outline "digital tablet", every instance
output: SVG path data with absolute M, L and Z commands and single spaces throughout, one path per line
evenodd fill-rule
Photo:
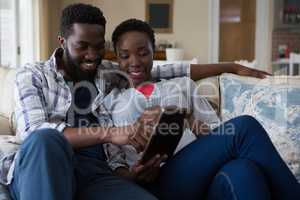
M 158 154 L 163 155 L 167 155 L 169 159 L 174 153 L 179 142 L 183 134 L 184 128 L 184 120 L 186 116 L 186 111 L 182 109 L 178 109 L 177 107 L 165 107 L 160 117 L 158 125 L 157 125 L 154 133 L 150 139 L 142 156 L 141 163 L 145 163 Z

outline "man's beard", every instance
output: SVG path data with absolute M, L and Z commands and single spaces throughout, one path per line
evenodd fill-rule
M 97 69 L 93 71 L 88 72 L 80 69 L 80 65 L 81 63 L 76 60 L 72 58 L 69 52 L 68 48 L 65 48 L 66 61 L 67 67 L 66 71 L 68 76 L 74 81 L 93 81 L 96 75 L 97 71 Z M 96 62 L 100 64 L 101 64 L 101 60 L 100 60 Z

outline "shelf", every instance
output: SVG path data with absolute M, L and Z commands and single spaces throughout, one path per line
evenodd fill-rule
M 271 63 L 273 64 L 289 64 L 289 58 L 283 58 L 276 60 Z
M 164 51 L 155 51 L 154 54 L 154 60 L 166 60 L 166 52 Z M 104 57 L 105 61 L 106 60 L 116 61 L 116 56 L 114 52 L 115 51 L 106 51 Z

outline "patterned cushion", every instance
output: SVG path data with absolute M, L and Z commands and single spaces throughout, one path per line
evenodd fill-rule
M 261 123 L 268 133 L 275 146 L 297 178 L 300 182 L 300 76 L 288 77 L 286 76 L 270 77 L 266 79 L 260 79 L 245 77 L 229 74 L 225 74 L 220 77 L 221 103 L 221 117 L 223 121 L 227 120 L 240 115 L 247 114 L 253 116 Z
M 207 78 L 196 81 L 197 89 L 198 93 L 207 99 L 218 115 L 219 115 L 219 93 L 219 85 L 218 78 L 216 77 L 209 77 L 211 78 Z
M 2 157 L 2 155 L 17 151 L 17 150 L 19 147 L 20 143 L 17 139 L 16 136 L 4 135 L 0 135 L 0 160 Z

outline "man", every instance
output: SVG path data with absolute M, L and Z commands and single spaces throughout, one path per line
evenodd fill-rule
M 111 143 L 119 145 L 130 144 L 141 150 L 147 141 L 148 135 L 152 130 L 151 125 L 156 122 L 157 117 L 152 110 L 146 111 L 134 125 L 123 127 L 112 127 L 109 111 L 102 111 L 100 116 L 95 116 L 91 111 L 92 103 L 99 104 L 112 87 L 116 86 L 113 80 L 102 75 L 100 70 L 115 67 L 108 63 L 102 63 L 104 52 L 104 38 L 106 21 L 101 11 L 97 8 L 90 5 L 80 4 L 69 5 L 62 13 L 59 41 L 62 46 L 56 50 L 51 58 L 45 62 L 27 65 L 19 70 L 16 77 L 16 103 L 17 135 L 24 141 L 16 155 L 5 158 L 6 164 L 13 160 L 8 173 L 1 182 L 8 184 L 11 195 L 14 199 L 30 200 L 41 199 L 71 199 L 75 198 L 82 199 L 145 199 L 156 199 L 154 196 L 135 184 L 115 176 L 107 165 L 102 146 L 103 143 Z M 164 77 L 181 76 L 191 73 L 191 77 L 196 80 L 201 78 L 226 72 L 263 77 L 266 73 L 236 65 L 224 65 L 220 66 L 212 65 L 205 65 L 179 66 L 175 70 L 164 66 L 156 73 Z M 158 163 L 165 158 L 157 157 L 153 162 Z M 147 130 L 143 130 L 143 127 L 151 127 Z M 101 99 L 95 99 L 100 94 Z M 1 169 L 3 173 L 6 169 Z

